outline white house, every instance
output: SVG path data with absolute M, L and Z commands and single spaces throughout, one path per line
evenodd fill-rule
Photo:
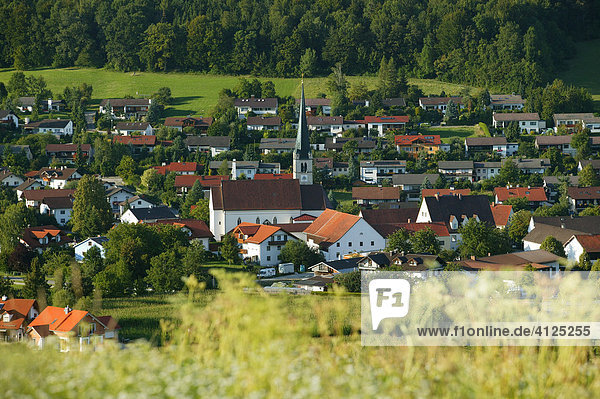
M 122 216 L 128 209 L 147 209 L 155 207 L 156 205 L 143 197 L 138 195 L 129 196 L 125 193 L 121 193 L 121 196 L 126 197 L 123 201 L 119 202 L 119 211 Z
M 0 185 L 10 187 L 17 187 L 24 183 L 25 180 L 20 176 L 13 173 L 8 170 L 2 170 L 4 171 L 0 171 Z
M 281 174 L 280 163 L 266 163 L 259 161 L 238 161 L 234 159 L 233 161 L 227 161 L 228 168 L 230 171 L 230 175 L 233 181 L 239 179 L 243 176 L 248 179 L 254 179 L 255 174 Z M 223 161 L 210 161 L 209 168 L 215 172 L 222 166 Z
M 461 97 L 456 96 L 454 97 L 425 97 L 419 98 L 419 106 L 423 109 L 429 111 L 434 111 L 436 110 L 444 114 L 446 113 L 447 105 L 451 100 L 460 109 L 464 108 Z
M 577 150 L 570 145 L 571 143 L 572 135 L 565 135 L 555 136 L 541 135 L 536 137 L 535 142 L 535 147 L 542 153 L 550 149 L 555 149 L 561 152 L 562 154 L 574 156 L 576 154 Z
M 326 209 L 328 202 L 322 186 L 318 185 L 301 185 L 297 179 L 281 179 L 277 180 L 222 180 L 218 186 L 211 188 L 209 204 L 210 216 L 210 229 L 217 240 L 243 222 L 263 224 L 293 223 L 294 219 L 304 214 L 317 217 Z
M 478 181 L 492 178 L 499 174 L 502 164 L 501 162 L 473 162 L 473 180 Z
M 538 113 L 498 113 L 494 112 L 493 117 L 493 124 L 494 128 L 506 128 L 512 123 L 517 123 L 520 131 L 525 131 L 528 133 L 539 133 L 546 128 L 546 122 L 540 118 Z
M 251 112 L 257 115 L 262 115 L 271 114 L 276 115 L 278 108 L 278 98 L 257 98 L 252 96 L 249 98 L 236 98 L 234 101 L 234 106 L 240 118 L 245 118 L 248 113 Z
M 406 160 L 378 160 L 376 161 L 360 161 L 360 179 L 366 183 L 375 184 L 381 184 L 386 179 L 392 180 L 393 175 L 406 173 Z
M 465 179 L 473 182 L 473 173 L 474 165 L 473 161 L 438 161 L 438 169 L 439 173 L 445 176 L 449 180 L 456 180 Z
M 111 206 L 112 212 L 116 214 L 120 212 L 120 204 L 126 201 L 135 196 L 133 190 L 124 187 L 114 186 L 109 190 L 107 191 L 106 196 L 107 200 Z
M 280 154 L 294 151 L 296 140 L 295 138 L 262 138 L 259 147 L 260 153 L 267 154 L 273 152 Z
M 492 153 L 500 155 L 502 157 L 513 156 L 518 151 L 519 143 L 508 143 L 505 137 L 500 137 L 469 137 L 465 139 L 465 149 L 466 155 L 473 154 L 477 152 Z
M 37 133 L 48 133 L 53 135 L 59 139 L 65 136 L 73 136 L 73 123 L 71 120 L 61 119 L 44 119 L 44 120 L 27 124 L 24 126 L 25 130 L 31 130 Z
M 231 140 L 229 136 L 189 136 L 185 139 L 185 143 L 190 152 L 194 152 L 198 151 L 203 152 L 210 152 L 211 156 L 214 157 L 223 152 L 229 151 L 230 147 L 230 140 Z
M 154 223 L 159 220 L 168 219 L 176 219 L 177 215 L 167 206 L 157 206 L 159 207 L 129 209 L 123 213 L 120 219 L 122 223 L 130 223 L 134 224 L 141 223 Z
M 60 226 L 64 226 L 66 224 L 70 221 L 73 208 L 73 197 L 50 197 L 43 199 L 39 209 L 40 214 L 48 214 L 54 216 L 57 222 Z
M 525 107 L 525 102 L 521 95 L 509 94 L 501 94 L 497 95 L 493 94 L 490 97 L 490 106 L 492 110 L 521 110 Z
M 251 223 L 243 222 L 234 229 L 232 234 L 238 241 L 238 243 L 241 247 L 241 253 L 242 257 L 263 266 L 273 266 L 281 263 L 280 255 L 282 247 L 290 240 L 297 240 L 294 236 L 288 233 L 281 228 L 276 226 Z
M 315 115 L 317 114 L 320 106 L 323 115 L 329 116 L 331 113 L 331 100 L 326 98 L 306 98 L 305 101 L 305 112 Z M 299 105 L 300 103 L 300 98 L 296 99 L 296 104 Z
M 584 120 L 593 121 L 595 118 L 593 113 L 558 113 L 553 115 L 554 127 L 554 131 L 558 133 L 558 128 L 561 126 L 566 127 L 567 131 L 572 132 L 577 125 L 584 126 Z
M 67 182 L 81 179 L 82 175 L 76 168 L 68 168 L 63 166 L 58 168 L 44 168 L 40 169 L 39 173 L 37 178 L 41 180 L 43 184 L 48 186 L 53 189 L 63 189 L 67 183 Z
M 579 262 L 580 257 L 584 251 L 589 255 L 592 261 L 596 260 L 600 258 L 600 235 L 598 234 L 590 235 L 578 234 L 572 236 L 564 245 L 565 254 L 570 261 Z
M 340 259 L 347 255 L 354 254 L 361 254 L 384 249 L 386 244 L 384 238 L 371 226 L 364 219 L 359 216 L 344 213 L 329 209 L 326 209 L 314 222 L 304 230 L 306 234 L 309 247 L 320 250 L 324 256 L 326 261 Z
M 35 179 L 28 179 L 20 185 L 15 188 L 17 195 L 17 199 L 20 201 L 22 198 L 23 193 L 28 190 L 34 190 L 38 189 L 43 188 L 43 184 L 39 181 Z
M 105 258 L 105 250 L 104 245 L 108 240 L 108 238 L 103 236 L 96 237 L 91 237 L 84 240 L 74 246 L 75 256 L 76 261 L 80 262 L 83 261 L 88 250 L 94 247 L 98 249 L 102 258 Z
M 377 130 L 378 136 L 383 137 L 386 130 L 404 130 L 410 119 L 409 116 L 365 116 L 364 119 L 367 125 L 367 129 L 370 131 L 373 130 Z
M 129 136 L 133 134 L 148 135 L 153 135 L 153 128 L 150 123 L 146 122 L 118 122 L 115 128 L 119 135 Z
M 327 132 L 331 135 L 338 135 L 342 133 L 344 129 L 344 118 L 341 116 L 307 116 L 307 123 L 309 130 Z
M 281 118 L 277 116 L 268 117 L 262 116 L 255 116 L 253 117 L 247 117 L 247 130 L 279 130 L 281 126 Z
M 0 110 L 0 124 L 7 125 L 10 127 L 11 125 L 15 128 L 18 128 L 19 124 L 19 122 L 18 118 L 12 111 L 8 110 Z

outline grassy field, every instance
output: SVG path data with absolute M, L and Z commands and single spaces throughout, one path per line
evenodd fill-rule
M 442 142 L 447 143 L 451 142 L 455 138 L 463 140 L 467 137 L 471 137 L 476 136 L 485 135 L 481 129 L 477 126 L 435 126 L 437 127 L 421 128 L 419 133 L 426 134 L 435 134 L 441 136 Z
M 593 95 L 598 108 L 600 101 L 600 77 L 598 65 L 598 61 L 600 58 L 600 39 L 577 43 L 577 52 L 576 57 L 567 62 L 568 69 L 559 76 L 563 81 L 579 86 L 586 87 Z
M 92 104 L 97 105 L 103 98 L 117 98 L 126 95 L 137 97 L 149 96 L 159 88 L 166 86 L 171 88 L 175 103 L 166 112 L 166 116 L 209 115 L 211 110 L 218 98 L 219 91 L 224 88 L 233 88 L 237 83 L 240 77 L 232 76 L 212 75 L 189 73 L 156 73 L 144 72 L 126 73 L 103 69 L 69 68 L 60 69 L 42 69 L 24 72 L 28 75 L 43 76 L 51 90 L 55 93 L 62 93 L 64 87 L 88 83 L 94 87 Z M 443 89 L 448 94 L 458 94 L 465 86 L 432 80 L 416 79 L 409 79 L 409 83 L 418 85 L 427 94 L 439 94 Z M 281 96 L 300 95 L 300 79 L 282 78 L 261 78 L 261 80 L 272 80 L 275 85 L 277 94 Z M 306 78 L 305 83 L 306 95 L 310 97 L 326 91 L 325 84 L 326 78 Z M 348 77 L 349 82 L 363 81 L 371 88 L 375 87 L 377 81 L 376 77 Z M 0 74 L 0 81 L 7 83 L 14 69 L 1 69 Z

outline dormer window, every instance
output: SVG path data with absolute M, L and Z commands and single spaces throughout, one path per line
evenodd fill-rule
M 6 313 L 3 315 L 3 319 L 2 319 L 4 323 L 7 323 L 11 321 L 12 317 L 12 315 L 8 313 Z

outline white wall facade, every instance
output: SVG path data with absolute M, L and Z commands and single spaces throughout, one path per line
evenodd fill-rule
M 72 208 L 54 209 L 49 208 L 46 204 L 42 203 L 40 206 L 40 214 L 48 214 L 54 216 L 57 221 L 59 225 L 63 226 L 70 221 L 72 212 Z
M 101 257 L 104 258 L 105 256 L 105 250 L 103 246 L 88 238 L 74 247 L 75 255 L 75 259 L 80 262 L 83 261 L 88 250 L 95 246 L 100 252 Z
M 385 239 L 363 219 L 361 218 L 337 241 L 330 246 L 327 250 L 321 250 L 324 256 L 326 261 L 341 259 L 346 255 L 356 253 L 364 253 L 383 250 L 385 249 Z M 308 245 L 313 248 L 318 248 L 318 244 L 314 243 L 309 237 Z

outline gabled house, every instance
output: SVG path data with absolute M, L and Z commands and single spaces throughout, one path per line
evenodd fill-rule
M 369 153 L 373 151 L 377 146 L 377 140 L 373 138 L 367 137 L 349 138 L 351 137 L 337 137 L 335 136 L 330 138 L 326 138 L 324 150 L 329 151 L 341 152 L 343 149 L 343 145 L 349 141 L 357 141 L 357 153 Z
M 47 99 L 45 100 L 40 100 L 38 104 L 39 108 L 38 107 L 39 111 L 44 112 L 59 112 L 64 108 L 64 104 L 62 100 Z M 36 104 L 36 98 L 30 96 L 28 97 L 19 97 L 17 100 L 17 107 L 20 111 L 24 113 L 29 112 L 33 112 L 34 108 Z
M 222 180 L 229 180 L 231 176 L 210 175 L 212 176 L 192 175 L 178 175 L 175 179 L 175 183 L 174 185 L 179 195 L 180 194 L 187 194 L 192 188 L 195 182 L 199 180 L 199 182 L 203 188 L 203 191 L 206 199 L 210 194 L 210 188 L 218 186 Z
M 494 128 L 500 129 L 501 128 L 507 128 L 512 123 L 516 123 L 519 127 L 520 131 L 524 131 L 528 133 L 539 133 L 546 128 L 546 122 L 540 118 L 539 113 L 500 113 L 494 112 L 492 119 Z
M 502 166 L 502 162 L 487 161 L 485 162 L 473 162 L 473 180 L 478 181 L 487 179 L 491 179 L 499 174 Z
M 554 149 L 558 150 L 562 154 L 574 156 L 578 150 L 570 146 L 572 137 L 571 135 L 552 136 L 548 135 L 541 135 L 536 137 L 535 142 L 535 146 L 541 153 L 546 151 L 550 149 Z
M 247 117 L 246 123 L 247 127 L 247 130 L 274 130 L 276 131 L 280 129 L 281 125 L 281 118 L 277 116 L 268 117 L 262 116 L 254 116 L 252 117 Z
M 440 150 L 441 142 L 440 135 L 403 135 L 401 136 L 395 136 L 395 144 L 398 152 L 405 152 L 415 158 L 417 158 L 422 151 L 428 154 L 435 154 Z
M 44 198 L 41 203 L 39 210 L 40 214 L 47 214 L 55 217 L 56 220 L 59 225 L 62 226 L 66 225 L 70 220 L 73 209 L 73 197 L 67 196 L 69 197 L 52 197 Z
M 120 186 L 115 186 L 107 191 L 106 196 L 107 200 L 111 207 L 113 214 L 120 214 L 120 204 L 126 201 L 135 196 L 135 190 Z
M 391 202 L 399 202 L 399 187 L 352 187 L 352 199 L 359 205 L 363 205 L 370 206 L 382 203 Z
M 201 165 L 195 162 L 172 162 L 168 165 L 164 164 L 161 166 L 154 166 L 153 169 L 157 170 L 158 174 L 165 176 L 170 173 L 174 173 L 178 175 L 195 175 L 199 170 Z
M 262 138 L 259 146 L 259 150 L 264 154 L 267 154 L 272 152 L 280 154 L 294 151 L 296 139 L 294 138 Z
M 53 189 L 63 189 L 68 182 L 81 179 L 82 175 L 77 168 L 71 168 L 63 166 L 55 168 L 47 167 L 42 168 L 36 173 L 31 175 L 45 186 L 47 186 Z
M 169 207 L 165 206 L 156 206 L 149 208 L 131 208 L 125 211 L 122 215 L 120 219 L 122 223 L 131 223 L 135 224 L 140 223 L 153 223 L 165 219 L 176 219 L 177 215 Z
M 0 126 L 3 126 L 12 129 L 18 128 L 19 124 L 19 122 L 18 118 L 12 111 L 8 110 L 0 110 Z
M 165 119 L 164 126 L 170 128 L 176 129 L 182 132 L 184 128 L 189 127 L 193 128 L 199 133 L 205 133 L 212 124 L 214 119 L 210 117 L 187 117 L 168 117 Z
M 240 118 L 245 118 L 249 112 L 251 112 L 257 115 L 262 115 L 271 114 L 276 115 L 278 108 L 278 98 L 257 98 L 252 96 L 249 98 L 236 98 L 234 101 L 234 106 Z
M 103 236 L 98 236 L 96 237 L 90 237 L 74 245 L 75 259 L 79 262 L 83 261 L 88 250 L 92 248 L 97 248 L 102 258 L 105 258 L 105 243 L 108 242 L 108 238 Z
M 567 132 L 573 133 L 578 125 L 583 127 L 584 123 L 584 120 L 590 120 L 595 118 L 594 113 L 558 113 L 553 115 L 554 127 L 554 131 L 558 133 L 558 128 L 562 126 L 566 129 Z
M 39 313 L 39 307 L 35 299 L 8 299 L 4 294 L 0 299 L 0 342 L 5 341 L 20 341 L 25 338 L 29 323 L 37 317 Z
M 172 219 L 162 219 L 147 223 L 147 224 L 156 226 L 165 225 L 169 225 L 177 227 L 187 234 L 189 241 L 193 241 L 200 242 L 203 246 L 205 250 L 209 250 L 209 241 L 214 238 L 214 237 L 206 223 L 204 221 L 195 219 L 181 219 L 176 218 Z
M 575 234 L 564 243 L 564 247 L 565 253 L 568 259 L 575 262 L 579 262 L 580 257 L 584 251 L 589 255 L 591 262 L 600 259 L 600 234 Z
M 474 173 L 474 165 L 473 161 L 438 161 L 438 169 L 439 173 L 445 176 L 447 180 L 451 181 L 456 180 L 466 179 L 472 182 Z
M 528 229 L 528 233 L 523 240 L 524 250 L 533 250 L 540 249 L 541 244 L 547 236 L 551 236 L 555 238 L 564 245 L 574 235 L 595 235 L 600 234 L 600 216 L 568 217 L 542 217 L 532 216 Z
M 421 187 L 427 180 L 431 185 L 435 184 L 440 176 L 437 174 L 394 174 L 392 177 L 392 186 L 400 188 L 402 194 L 406 195 L 406 201 L 412 202 L 413 201 L 420 201 L 421 197 Z
M 23 184 L 25 180 L 20 176 L 11 172 L 10 170 L 1 170 L 0 173 L 0 185 L 2 186 L 16 188 L 14 187 L 18 187 Z
M 396 108 L 400 109 L 406 107 L 406 102 L 404 98 L 400 97 L 395 97 L 397 98 L 386 98 L 381 100 L 382 106 L 386 109 L 392 108 Z
M 520 95 L 512 94 L 490 94 L 490 108 L 495 111 L 498 110 L 522 110 L 525 105 L 525 101 Z
M 74 198 L 75 190 L 71 189 L 39 189 L 35 190 L 27 190 L 22 193 L 21 199 L 25 201 L 26 206 L 32 208 L 39 208 L 42 203 L 46 200 L 50 198 Z
M 391 130 L 397 131 L 398 130 L 405 130 L 406 126 L 410 120 L 410 116 L 365 116 L 364 120 L 367 125 L 367 129 L 370 131 L 373 130 L 377 130 L 378 136 L 383 137 L 386 131 Z
M 230 171 L 231 179 L 236 180 L 244 177 L 247 179 L 254 179 L 255 174 L 273 173 L 277 174 L 281 173 L 280 163 L 267 163 L 259 161 L 238 161 L 234 159 L 233 161 L 227 161 L 228 168 Z M 224 161 L 210 161 L 209 168 L 216 174 Z
M 471 189 L 458 189 L 451 188 L 447 189 L 421 189 L 421 197 L 430 197 L 452 195 L 456 196 L 463 195 L 471 195 Z
M 259 224 L 244 222 L 234 228 L 232 233 L 241 248 L 240 252 L 242 257 L 261 266 L 272 266 L 280 263 L 280 256 L 281 250 L 288 240 L 295 240 L 296 238 L 278 226 Z
M 465 151 L 467 155 L 471 155 L 482 152 L 488 154 L 495 153 L 502 157 L 513 156 L 518 151 L 519 143 L 508 143 L 505 137 L 467 137 L 465 140 Z
M 207 153 L 210 152 L 211 156 L 214 157 L 223 152 L 230 151 L 230 144 L 231 140 L 229 136 L 188 136 L 184 141 L 187 147 L 190 152 L 203 152 Z
M 73 136 L 73 123 L 71 120 L 63 119 L 44 119 L 44 120 L 36 122 L 29 123 L 23 126 L 26 131 L 31 131 L 35 133 L 47 133 L 51 134 L 57 138 L 60 139 L 66 136 Z
M 458 109 L 463 109 L 464 105 L 461 97 L 456 96 L 452 97 L 423 97 L 419 98 L 419 106 L 423 109 L 427 111 L 438 111 L 445 115 L 448 103 L 451 101 L 456 104 Z
M 528 200 L 530 208 L 535 208 L 547 204 L 547 199 L 545 191 L 542 187 L 494 187 L 495 203 L 500 204 L 512 198 L 525 198 Z
M 149 99 L 137 99 L 126 98 L 122 99 L 105 99 L 101 101 L 99 111 L 102 115 L 107 113 L 113 117 L 119 119 L 125 119 L 134 118 L 138 120 L 147 115 L 150 106 L 153 100 Z
M 579 212 L 588 207 L 592 206 L 596 206 L 600 205 L 600 187 L 567 187 L 567 197 L 570 207 L 573 212 Z
M 72 238 L 67 236 L 65 232 L 56 226 L 46 225 L 48 226 L 29 227 L 25 229 L 22 235 L 19 239 L 20 243 L 25 247 L 33 251 L 37 251 L 40 255 L 43 251 L 54 246 L 65 246 L 72 242 Z
M 134 195 L 130 197 L 119 203 L 119 211 L 122 216 L 127 210 L 132 209 L 147 209 L 156 207 L 157 205 L 142 195 Z
M 326 132 L 332 135 L 341 135 L 344 130 L 345 122 L 343 116 L 307 116 L 307 122 L 309 130 L 313 131 Z M 353 127 L 353 123 L 351 126 Z
M 384 270 L 392 267 L 396 270 L 400 270 L 410 272 L 428 272 L 441 271 L 443 268 L 443 261 L 437 255 L 431 254 L 408 254 L 392 252 L 375 252 L 367 255 L 359 260 L 357 264 L 359 270 L 371 271 L 380 270 Z
M 30 190 L 36 190 L 44 187 L 44 185 L 39 181 L 37 179 L 27 178 L 28 179 L 14 189 L 15 190 L 17 194 L 17 198 L 19 201 L 22 200 L 22 196 L 25 191 Z
M 395 174 L 402 174 L 406 172 L 406 160 L 378 160 L 374 161 L 360 161 L 360 179 L 366 183 L 371 184 L 381 184 L 386 179 L 391 180 Z
M 330 176 L 335 177 L 343 175 L 348 175 L 349 171 L 349 162 L 335 162 L 333 158 L 313 158 L 313 163 L 314 169 L 320 169 L 327 173 L 326 174 Z
M 565 264 L 565 259 L 547 251 L 538 249 L 533 251 L 516 252 L 512 253 L 483 257 L 482 258 L 474 257 L 470 259 L 463 260 L 458 264 L 468 271 L 521 271 L 528 270 L 525 268 L 532 267 L 538 271 L 546 271 L 556 275 L 560 270 L 561 264 Z
M 306 98 L 305 101 L 305 112 L 313 116 L 318 114 L 321 109 L 322 114 L 328 116 L 331 114 L 331 100 L 327 98 Z M 299 97 L 296 101 L 296 105 L 299 107 L 300 101 Z
M 146 135 L 142 136 L 113 136 L 113 143 L 123 144 L 129 146 L 134 154 L 138 154 L 142 153 L 145 149 L 149 152 L 153 151 L 154 147 L 158 144 L 157 139 L 155 135 Z
M 371 226 L 361 217 L 344 213 L 329 209 L 326 209 L 313 223 L 304 230 L 307 237 L 307 243 L 309 247 L 320 250 L 326 260 L 340 259 L 347 255 L 381 250 L 385 248 L 385 239 Z
M 92 148 L 90 144 L 48 144 L 45 150 L 47 155 L 50 160 L 55 160 L 61 163 L 75 163 L 77 160 L 78 152 L 80 151 L 83 158 L 89 162 L 93 155 Z
M 312 272 L 314 276 L 331 277 L 337 274 L 347 273 L 358 270 L 357 262 L 362 258 L 358 257 L 353 257 L 349 258 L 335 260 L 327 260 L 318 263 L 312 266 L 308 267 L 308 271 Z
M 118 122 L 115 127 L 116 133 L 122 135 L 126 136 L 137 135 L 153 135 L 153 128 L 150 123 L 146 122 Z
M 62 308 L 52 306 L 48 306 L 29 324 L 28 333 L 38 347 L 43 348 L 47 337 L 50 336 L 56 336 L 59 340 L 59 347 L 61 352 L 67 352 L 73 350 L 83 351 L 88 347 L 93 348 L 103 343 L 104 339 L 117 339 L 120 327 L 111 316 L 97 317 L 87 311 L 77 310 L 73 310 L 68 307 Z
M 547 158 L 537 158 L 535 159 L 514 159 L 512 160 L 516 165 L 519 170 L 523 173 L 528 174 L 544 174 L 551 166 L 551 161 Z M 502 160 L 502 164 L 510 161 L 509 159 Z
M 559 193 L 560 185 L 562 184 L 561 180 L 565 179 L 569 182 L 569 186 L 579 187 L 579 176 L 567 176 L 560 179 L 556 176 L 544 176 L 543 179 L 544 182 L 543 185 L 548 197 L 549 201 L 554 202 L 559 199 Z

